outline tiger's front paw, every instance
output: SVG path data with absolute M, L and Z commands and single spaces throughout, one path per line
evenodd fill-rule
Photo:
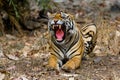
M 71 71 L 75 69 L 76 69 L 74 62 L 69 61 L 71 62 L 68 61 L 67 63 L 62 66 L 62 69 L 65 71 Z
M 59 66 L 57 57 L 53 55 L 51 55 L 48 62 L 48 67 L 47 65 L 48 69 L 49 70 L 59 70 Z
M 51 64 L 53 63 L 49 64 L 48 63 L 47 69 L 50 70 L 59 70 L 59 66 L 56 62 L 56 64 Z

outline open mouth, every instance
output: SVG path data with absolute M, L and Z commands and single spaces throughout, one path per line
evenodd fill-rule
M 55 33 L 56 40 L 59 42 L 62 42 L 64 40 L 65 36 L 65 27 L 62 25 L 53 25 L 53 29 Z

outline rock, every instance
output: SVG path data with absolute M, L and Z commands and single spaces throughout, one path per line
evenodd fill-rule
M 74 77 L 70 77 L 69 80 L 75 80 Z
M 120 32 L 118 31 L 116 31 L 116 37 L 119 37 L 120 36 Z
M 80 1 L 78 0 L 74 0 L 73 5 L 75 6 L 80 5 Z
M 24 80 L 28 80 L 25 75 L 21 75 L 19 78 L 19 79 Z
M 8 34 L 6 34 L 6 38 L 10 40 L 15 40 L 17 38 L 15 36 Z
M 65 0 L 52 0 L 55 2 L 59 2 L 57 3 L 64 2 L 65 2 Z
M 0 58 L 4 56 L 2 48 L 2 45 L 0 45 Z
M 28 21 L 25 21 L 25 25 L 27 28 L 28 29 L 32 30 L 33 29 L 42 27 L 40 26 L 41 24 L 40 23 L 35 21 L 30 20 L 26 20 Z
M 72 74 L 66 73 L 62 73 L 59 75 L 66 77 L 77 77 L 79 75 L 77 74 Z
M 101 49 L 100 51 L 101 47 L 96 45 L 93 52 L 96 54 L 97 54 L 101 53 Z
M 97 57 L 93 60 L 94 63 L 98 63 L 103 59 L 101 57 Z
M 4 80 L 5 78 L 5 74 L 0 73 L 0 80 Z
M 26 0 L 29 2 L 30 8 L 31 10 L 38 9 L 39 9 L 39 8 L 36 1 L 34 0 Z
M 8 59 L 16 61 L 20 59 L 17 57 L 17 56 L 9 54 L 5 54 L 5 55 Z
M 101 55 L 101 51 L 100 50 L 97 50 L 93 52 L 98 56 L 100 53 Z

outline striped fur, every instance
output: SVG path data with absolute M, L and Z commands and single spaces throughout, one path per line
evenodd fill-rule
M 84 53 L 84 57 L 88 54 L 90 54 L 94 48 L 96 44 L 97 34 L 96 25 L 94 24 L 89 24 L 87 25 L 86 25 L 81 29 L 82 35 L 84 42 L 85 48 Z
M 61 68 L 64 70 L 68 71 L 71 70 L 78 68 L 80 66 L 82 57 L 84 52 L 86 54 L 90 51 L 89 48 L 91 48 L 94 43 L 93 41 L 97 38 L 94 39 L 94 35 L 96 34 L 96 27 L 93 25 L 89 25 L 84 27 L 80 30 L 75 22 L 73 17 L 72 15 L 61 12 L 62 13 L 49 14 L 48 28 L 50 37 L 50 52 L 51 54 L 49 58 L 48 65 L 50 69 L 55 69 L 59 70 Z M 93 44 L 90 44 L 91 43 Z M 87 45 L 89 46 L 86 46 Z

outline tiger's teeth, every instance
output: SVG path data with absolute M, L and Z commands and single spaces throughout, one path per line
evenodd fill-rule
M 61 29 L 61 25 L 59 25 L 59 29 Z
M 53 28 L 54 30 L 54 25 Z

